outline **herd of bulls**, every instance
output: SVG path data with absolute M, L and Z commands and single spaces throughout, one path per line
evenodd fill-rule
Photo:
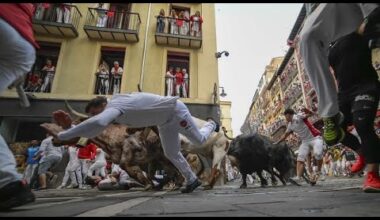
M 203 182 L 204 189 L 212 189 L 218 179 L 222 177 L 222 169 L 224 158 L 228 157 L 232 165 L 238 167 L 243 177 L 243 183 L 240 188 L 246 188 L 246 175 L 255 172 L 260 178 L 261 186 L 267 185 L 267 181 L 262 176 L 262 170 L 268 172 L 271 176 L 272 184 L 277 184 L 276 177 L 285 185 L 295 167 L 295 156 L 286 144 L 280 144 L 274 145 L 270 139 L 264 136 L 257 134 L 247 136 L 241 135 L 233 139 L 228 137 L 225 130 L 217 132 L 214 132 L 202 146 L 193 145 L 186 137 L 180 135 L 181 145 L 181 151 L 185 156 L 193 170 Z M 156 170 L 164 170 L 167 175 L 163 182 L 160 185 L 161 187 L 169 181 L 174 180 L 176 184 L 175 190 L 183 185 L 184 179 L 177 170 L 166 157 L 162 149 L 158 129 L 155 127 L 136 129 L 129 128 L 125 125 L 115 124 L 111 124 L 99 135 L 94 138 L 88 140 L 101 148 L 109 157 L 112 163 L 118 164 L 133 178 L 145 186 L 146 190 L 152 189 L 154 176 Z M 67 103 L 67 107 L 72 114 L 84 120 L 83 115 L 75 111 Z M 200 128 L 207 122 L 194 117 L 197 127 Z M 65 142 L 65 144 L 75 144 L 80 138 Z M 205 167 L 209 167 L 210 171 L 205 173 Z M 210 165 L 208 161 L 212 161 Z

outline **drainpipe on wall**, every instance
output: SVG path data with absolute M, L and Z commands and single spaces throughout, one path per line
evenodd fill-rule
M 141 69 L 140 80 L 139 85 L 139 89 L 140 87 L 142 91 L 143 89 L 143 85 L 144 73 L 145 65 L 146 55 L 146 51 L 148 36 L 149 25 L 150 21 L 151 7 L 151 3 L 149 3 L 148 16 L 146 24 L 146 29 L 144 43 L 143 57 Z

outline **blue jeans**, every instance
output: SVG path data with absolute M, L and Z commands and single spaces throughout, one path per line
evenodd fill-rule
M 162 20 L 158 20 L 157 25 L 157 32 L 162 33 L 164 32 L 165 24 L 166 23 Z

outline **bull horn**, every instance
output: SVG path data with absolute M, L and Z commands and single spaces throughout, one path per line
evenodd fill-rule
M 146 127 L 146 129 L 145 127 L 142 133 L 142 136 L 143 140 L 146 140 L 149 134 L 152 129 L 150 127 Z
M 72 114 L 82 119 L 88 119 L 89 117 L 88 115 L 81 113 L 78 112 L 74 110 L 68 102 L 69 101 L 65 100 L 65 107 L 69 110 L 70 114 Z
M 232 138 L 227 135 L 227 131 L 225 127 L 223 125 L 222 129 L 225 137 L 230 140 L 233 140 L 233 138 Z

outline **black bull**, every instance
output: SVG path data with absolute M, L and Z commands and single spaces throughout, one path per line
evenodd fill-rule
M 267 185 L 267 181 L 262 177 L 262 171 L 264 170 L 271 174 L 272 185 L 277 183 L 275 176 L 277 176 L 285 186 L 291 172 L 295 167 L 294 163 L 295 159 L 291 149 L 284 143 L 274 145 L 268 137 L 258 134 L 254 134 L 252 135 L 241 135 L 232 140 L 227 154 L 233 165 L 237 166 L 243 178 L 243 182 L 241 188 L 247 188 L 246 178 L 247 174 L 251 174 L 255 171 L 260 179 L 262 187 L 263 186 Z M 278 173 L 273 169 L 275 168 L 278 172 Z

